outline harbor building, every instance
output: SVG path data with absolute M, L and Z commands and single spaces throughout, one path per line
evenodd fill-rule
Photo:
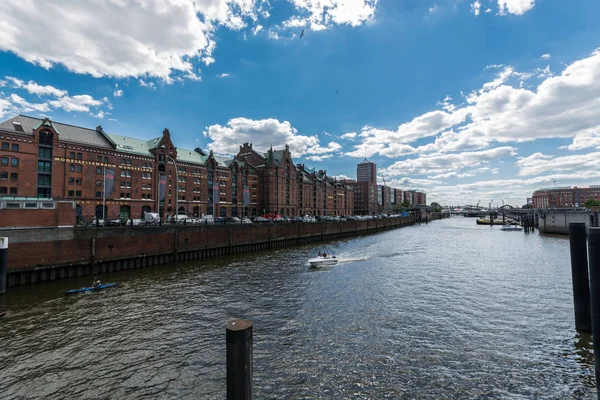
M 320 215 L 346 215 L 354 213 L 354 191 L 352 187 L 327 176 L 327 172 L 295 167 L 287 145 L 283 150 L 270 150 L 266 153 L 256 152 L 248 142 L 240 147 L 240 152 L 231 159 L 198 149 L 177 148 L 172 140 L 170 131 L 166 128 L 159 136 L 145 140 L 105 132 L 101 126 L 91 129 L 22 115 L 0 122 L 0 203 L 34 200 L 74 201 L 77 220 L 90 222 L 97 218 L 113 219 L 142 218 L 146 212 L 157 212 L 162 216 L 182 214 L 192 217 L 207 215 L 226 217 L 276 213 L 286 216 L 309 214 Z M 306 180 L 311 182 L 313 186 L 304 184 Z
M 532 196 L 532 203 L 534 208 L 571 208 L 584 207 L 585 202 L 590 199 L 600 200 L 600 185 L 593 185 L 591 186 L 572 187 L 570 186 L 564 187 L 544 188 L 535 191 Z
M 377 184 L 377 172 L 376 163 L 370 162 L 365 158 L 362 162 L 357 165 L 357 182 L 367 182 L 373 184 Z

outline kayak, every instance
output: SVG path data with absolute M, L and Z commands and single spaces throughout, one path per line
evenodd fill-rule
M 2 317 L 6 315 L 8 313 L 6 312 L 0 312 L 0 317 Z
M 79 289 L 74 289 L 63 292 L 66 294 L 73 294 L 85 292 L 95 291 L 110 288 L 118 285 L 120 283 L 105 283 L 107 284 L 102 284 L 97 287 L 83 287 Z

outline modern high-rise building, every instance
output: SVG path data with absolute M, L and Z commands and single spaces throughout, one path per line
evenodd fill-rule
M 357 165 L 357 182 L 368 182 L 372 184 L 377 184 L 376 163 L 371 162 L 366 159 Z

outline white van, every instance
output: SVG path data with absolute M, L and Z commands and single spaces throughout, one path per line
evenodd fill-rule
M 159 213 L 146 212 L 144 215 L 144 222 L 146 225 L 150 225 L 159 224 L 160 220 L 160 218 Z

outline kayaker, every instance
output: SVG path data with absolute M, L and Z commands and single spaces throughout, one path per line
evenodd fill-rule
M 101 284 L 100 280 L 97 279 L 97 277 L 95 278 L 94 279 L 92 287 L 94 288 L 98 288 Z

